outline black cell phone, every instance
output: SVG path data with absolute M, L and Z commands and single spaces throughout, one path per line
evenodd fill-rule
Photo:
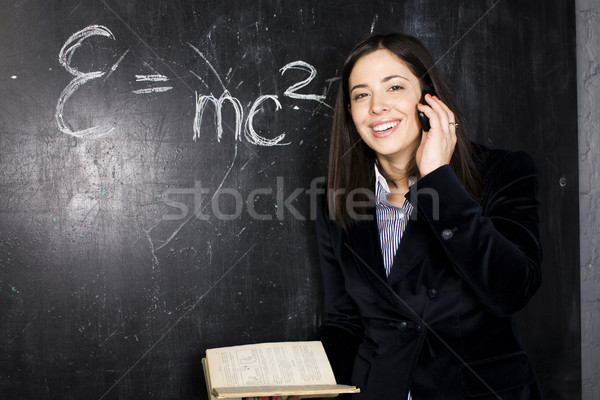
M 423 112 L 419 111 L 418 112 L 418 118 L 421 125 L 422 131 L 428 132 L 430 129 L 430 124 L 429 119 Z M 425 100 L 425 96 L 428 92 L 431 96 L 437 96 L 435 92 L 431 91 L 427 92 L 428 91 L 423 91 L 421 100 L 420 101 L 421 104 L 427 105 L 427 103 Z

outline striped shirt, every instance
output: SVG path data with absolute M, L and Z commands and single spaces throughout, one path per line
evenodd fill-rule
M 387 196 L 391 193 L 387 181 L 381 174 L 375 164 L 375 173 L 376 177 L 375 188 L 375 197 L 376 215 L 386 275 L 389 276 L 393 263 L 394 258 L 407 223 L 413 208 L 410 202 L 406 199 L 401 207 L 394 206 L 387 200 Z
M 387 196 L 391 193 L 387 181 L 381 174 L 375 164 L 375 173 L 376 177 L 375 188 L 375 201 L 377 221 L 386 275 L 389 276 L 393 263 L 394 258 L 409 218 L 413 210 L 412 204 L 406 199 L 401 207 L 395 206 L 388 202 Z M 409 180 L 409 187 L 416 180 L 412 176 Z M 406 400 L 412 400 L 410 391 Z

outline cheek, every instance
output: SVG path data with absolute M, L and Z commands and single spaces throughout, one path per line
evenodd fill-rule
M 404 99 L 404 101 L 400 106 L 405 114 L 412 117 L 413 115 L 416 116 L 418 111 L 417 106 L 419 101 L 415 101 L 411 95 L 409 100 L 408 98 Z
M 365 114 L 363 110 L 361 110 L 361 107 L 352 107 L 351 111 L 350 109 L 350 114 L 353 122 L 356 128 L 359 130 L 361 129 L 361 125 L 364 120 L 365 116 L 364 114 Z
M 408 120 L 408 125 L 411 126 L 416 125 L 420 128 L 420 124 L 418 118 L 418 114 L 417 103 L 414 104 L 414 106 L 412 102 L 410 103 L 405 105 L 402 110 L 403 114 L 405 115 Z
M 359 106 L 353 105 L 355 106 L 350 107 L 349 111 L 351 116 L 354 122 L 355 120 L 356 122 L 359 112 Z

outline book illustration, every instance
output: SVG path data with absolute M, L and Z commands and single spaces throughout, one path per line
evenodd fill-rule
M 256 356 L 254 351 L 250 350 L 239 350 L 235 352 L 239 363 L 243 365 L 258 364 L 258 359 Z
M 265 383 L 265 381 L 259 361 L 254 351 L 248 350 L 240 350 L 235 352 L 239 367 L 239 375 L 242 381 L 242 385 L 246 386 L 261 385 Z

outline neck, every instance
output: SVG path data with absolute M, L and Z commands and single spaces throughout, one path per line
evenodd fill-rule
M 389 160 L 383 157 L 378 157 L 378 161 L 380 165 L 383 169 L 387 178 L 392 194 L 398 194 L 403 196 L 408 190 L 409 172 L 407 168 L 407 163 L 396 163 Z

